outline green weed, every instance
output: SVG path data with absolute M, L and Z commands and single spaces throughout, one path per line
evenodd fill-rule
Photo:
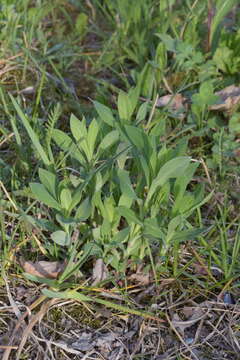
M 179 279 L 197 258 L 182 264 L 182 248 L 190 244 L 200 250 L 201 258 L 206 260 L 209 273 L 214 265 L 222 271 L 225 281 L 235 279 L 238 267 L 239 239 L 238 220 L 236 213 L 238 197 L 236 182 L 233 187 L 229 178 L 238 180 L 238 150 L 239 116 L 238 105 L 229 113 L 212 113 L 210 107 L 219 101 L 216 91 L 239 81 L 239 17 L 230 28 L 225 22 L 226 16 L 235 10 L 236 1 L 169 1 L 140 0 L 136 2 L 100 0 L 83 3 L 59 0 L 51 4 L 43 0 L 35 3 L 25 0 L 14 1 L 4 0 L 1 5 L 1 54 L 4 59 L 0 82 L 0 178 L 2 186 L 0 191 L 0 217 L 3 267 L 8 268 L 11 250 L 16 247 L 23 252 L 30 248 L 37 249 L 36 241 L 32 238 L 26 246 L 25 239 L 35 228 L 41 236 L 41 250 L 39 256 L 66 262 L 66 269 L 57 281 L 26 275 L 30 280 L 47 284 L 52 290 L 45 290 L 46 295 L 89 301 L 87 288 L 82 298 L 75 290 L 74 276 L 79 276 L 84 266 L 93 259 L 101 257 L 110 270 L 127 281 L 127 271 L 134 271 L 139 264 L 152 269 L 156 283 L 161 276 L 161 270 Z M 181 109 L 172 110 L 170 101 L 163 108 L 157 108 L 160 96 L 181 94 L 184 99 Z M 211 206 L 219 189 L 224 189 L 222 203 Z M 130 311 L 126 308 L 118 307 L 120 311 Z M 58 291 L 54 296 L 53 289 Z

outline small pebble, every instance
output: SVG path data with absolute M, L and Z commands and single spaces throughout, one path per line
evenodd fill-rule
M 226 292 L 223 297 L 223 302 L 226 304 L 234 305 L 236 303 L 231 293 L 227 292 Z
M 194 341 L 194 338 L 188 338 L 186 339 L 185 340 L 185 341 L 187 345 L 191 345 Z

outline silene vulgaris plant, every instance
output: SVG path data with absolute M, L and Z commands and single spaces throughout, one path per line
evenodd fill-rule
M 186 153 L 187 142 L 185 138 L 178 142 L 174 148 L 169 148 L 155 135 L 145 129 L 148 111 L 146 104 L 138 105 L 139 88 L 132 88 L 128 94 L 120 92 L 118 99 L 118 111 L 113 110 L 102 104 L 94 101 L 97 117 L 91 121 L 71 115 L 69 135 L 54 126 L 45 128 L 48 135 L 48 146 L 41 141 L 32 128 L 30 121 L 22 111 L 14 98 L 12 100 L 14 106 L 31 139 L 33 147 L 42 163 L 38 170 L 38 182 L 30 182 L 32 197 L 44 204 L 49 212 L 47 217 L 42 211 L 41 219 L 33 219 L 33 215 L 27 218 L 43 231 L 51 232 L 46 248 L 52 254 L 66 257 L 67 252 L 71 267 L 65 278 L 70 275 L 90 256 L 102 258 L 105 264 L 120 272 L 124 272 L 129 264 L 138 264 L 150 256 L 152 262 L 160 259 L 164 260 L 173 249 L 178 249 L 181 243 L 192 240 L 207 229 L 192 226 L 188 219 L 211 195 L 205 198 L 203 184 L 195 185 L 191 191 L 189 185 L 200 163 L 191 159 Z M 79 231 L 78 239 L 73 241 L 73 232 Z M 74 256 L 78 258 L 78 262 L 73 260 Z

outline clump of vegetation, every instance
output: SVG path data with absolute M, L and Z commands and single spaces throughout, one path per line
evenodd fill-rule
M 0 224 L 2 285 L 14 278 L 13 270 L 26 282 L 41 284 L 42 302 L 49 298 L 75 300 L 88 304 L 97 303 L 109 308 L 150 319 L 165 319 L 164 312 L 134 306 L 128 289 L 137 286 L 155 284 L 155 289 L 165 280 L 167 294 L 172 280 L 180 284 L 170 296 L 177 298 L 182 285 L 186 280 L 193 297 L 202 291 L 224 296 L 226 290 L 237 297 L 239 293 L 238 279 L 240 238 L 239 229 L 239 110 L 240 98 L 239 75 L 240 66 L 239 29 L 239 6 L 237 0 L 211 1 L 140 0 L 133 2 L 126 0 L 89 0 L 85 2 L 58 0 L 51 4 L 43 0 L 34 3 L 29 0 L 3 0 L 1 6 L 0 117 Z M 103 294 L 111 296 L 107 301 Z M 196 287 L 193 294 L 193 281 Z M 156 292 L 152 297 L 158 299 Z

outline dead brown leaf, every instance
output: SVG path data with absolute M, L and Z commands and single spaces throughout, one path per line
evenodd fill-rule
M 197 263 L 193 263 L 192 265 L 194 269 L 194 273 L 198 275 L 202 275 L 204 276 L 208 275 L 207 266 L 205 266 L 201 264 Z
M 211 310 L 212 306 L 211 302 L 207 301 L 203 301 L 203 302 L 195 306 L 184 306 L 180 313 L 184 314 L 185 320 L 183 320 L 179 317 L 178 313 L 174 313 L 172 319 L 172 323 L 177 330 L 182 334 L 184 334 L 185 330 L 206 317 L 209 316 L 210 308 Z
M 163 107 L 169 105 L 169 106 L 171 109 L 176 111 L 184 108 L 184 104 L 186 100 L 181 94 L 177 94 L 173 95 L 169 94 L 159 98 L 156 105 L 158 107 Z
M 214 94 L 219 96 L 219 102 L 213 105 L 209 106 L 209 110 L 218 111 L 231 111 L 236 105 L 240 104 L 240 87 L 233 85 L 231 85 Z M 158 98 L 156 103 L 156 107 L 163 107 L 168 106 L 173 112 L 177 112 L 183 110 L 184 113 L 187 109 L 187 105 L 189 100 L 181 94 L 168 94 Z M 144 98 L 140 98 L 144 101 L 147 100 Z
M 208 309 L 207 311 L 203 309 L 199 306 L 192 308 L 192 315 L 186 320 L 181 320 L 181 319 L 177 313 L 174 314 L 172 320 L 172 322 L 175 328 L 177 328 L 183 335 L 185 330 L 186 329 L 190 327 L 194 324 L 205 318 L 208 312 Z M 186 314 L 186 310 L 185 308 L 185 312 Z M 189 313 L 190 315 L 190 310 Z
M 169 285 L 170 284 L 171 284 L 175 281 L 177 280 L 174 278 L 165 278 L 167 279 L 162 279 L 160 283 L 160 287 L 162 288 Z
M 238 87 L 234 85 L 230 85 L 222 90 L 215 93 L 216 96 L 217 94 L 220 98 L 220 103 L 213 105 L 209 107 L 210 110 L 225 111 L 229 111 L 238 104 L 240 104 L 240 87 Z
M 188 101 L 187 100 L 183 95 L 179 94 L 168 94 L 157 98 L 155 103 L 154 104 L 154 108 L 157 107 L 159 108 L 168 106 L 171 111 L 171 112 L 175 113 L 178 118 L 183 119 L 187 110 L 187 105 Z M 147 102 L 147 99 L 143 98 L 140 99 Z
M 139 273 L 132 274 L 129 278 L 131 278 L 129 279 L 135 281 L 141 285 L 147 285 L 149 284 L 151 280 L 150 279 L 150 275 L 149 273 L 145 274 L 141 272 L 137 272 Z
M 189 319 L 193 314 L 194 312 L 195 307 L 193 306 L 184 306 L 182 310 L 182 312 L 185 318 Z
M 106 279 L 108 274 L 108 272 L 107 268 L 102 259 L 97 259 L 94 266 L 93 271 L 93 282 L 92 284 L 93 286 L 102 281 Z
M 44 278 L 55 279 L 62 273 L 64 269 L 66 264 L 64 263 L 59 262 L 41 261 L 36 262 L 26 261 L 23 259 L 21 259 L 20 264 L 23 268 L 26 273 L 36 276 Z

